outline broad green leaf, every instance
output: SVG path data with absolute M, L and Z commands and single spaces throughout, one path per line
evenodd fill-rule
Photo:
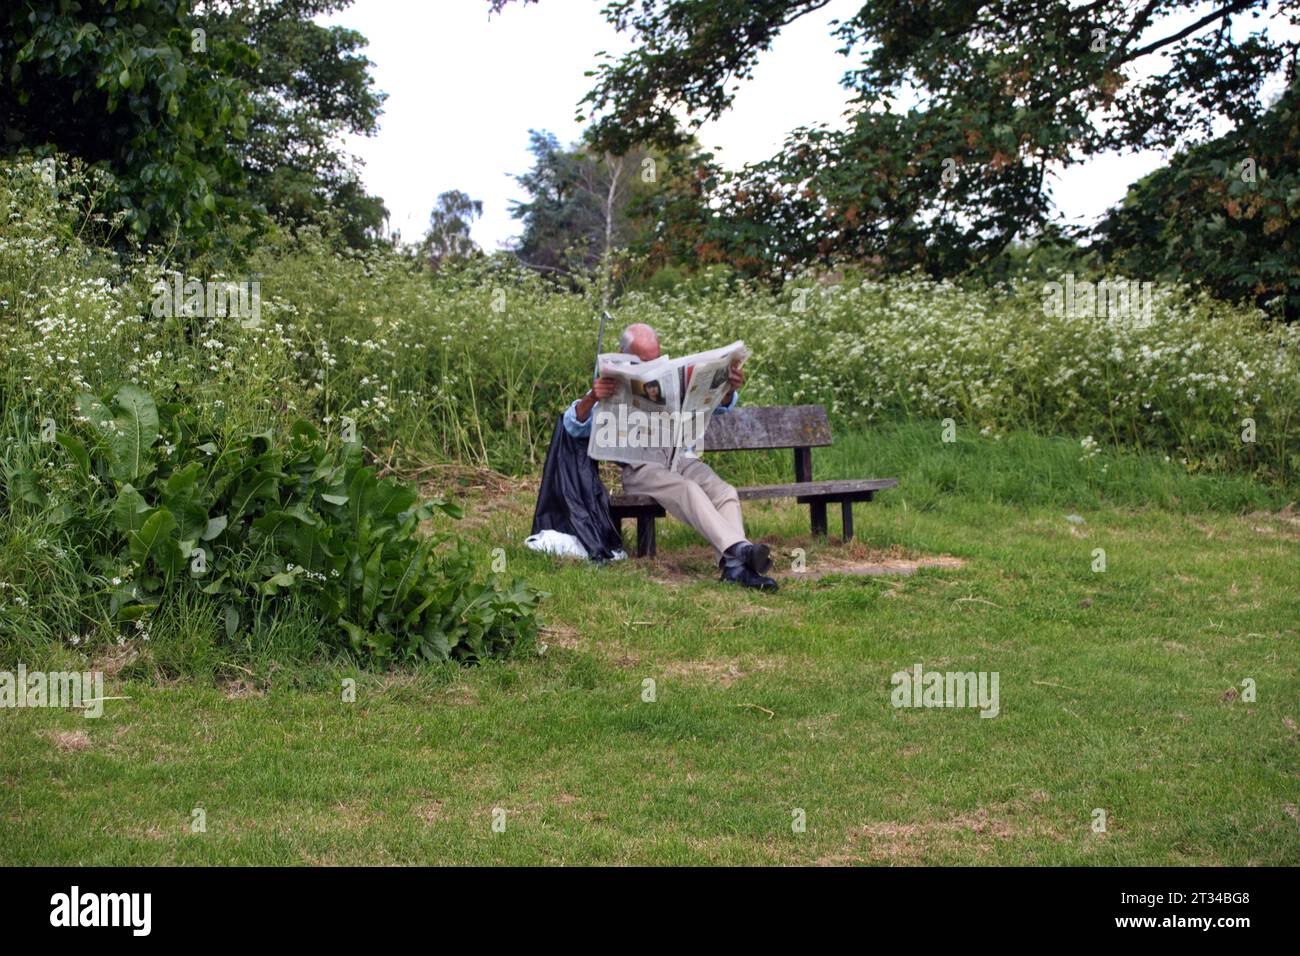
M 362 539 L 362 528 L 363 518 L 367 516 L 372 506 L 372 501 L 377 481 L 372 470 L 359 466 L 352 475 L 349 485 L 350 511 L 352 516 L 353 530 L 358 539 Z
M 295 441 L 304 444 L 314 444 L 320 442 L 320 434 L 318 430 L 315 426 L 305 420 L 299 419 L 290 427 L 290 436 Z
M 195 490 L 204 468 L 201 462 L 191 462 L 172 474 L 164 483 L 163 489 L 166 496 L 177 498 L 191 495 Z
M 409 509 L 419 499 L 413 490 L 394 481 L 387 479 L 377 483 L 374 495 L 374 510 L 379 514 L 385 517 L 393 517 Z
M 368 621 L 373 615 L 380 599 L 383 585 L 382 558 L 383 544 L 375 546 L 366 563 L 364 571 L 362 603 L 363 619 Z
M 118 621 L 129 621 L 138 620 L 145 617 L 157 609 L 158 603 L 141 603 L 122 606 L 117 612 L 115 616 Z
M 435 543 L 432 538 L 426 538 L 419 546 L 406 565 L 401 577 L 397 582 L 390 607 L 391 611 L 396 612 L 408 595 L 415 584 L 423 577 L 426 564 L 430 553 Z
M 360 627 L 353 623 L 345 619 L 340 617 L 337 622 L 344 630 L 348 635 L 351 646 L 358 653 L 362 651 L 363 647 L 363 633 Z
M 56 436 L 56 440 L 69 454 L 75 461 L 84 477 L 89 476 L 90 472 L 90 458 L 83 444 L 76 437 L 60 431 Z
M 259 586 L 259 592 L 264 595 L 272 596 L 276 594 L 280 588 L 285 588 L 292 587 L 296 582 L 297 576 L 289 573 L 281 572 L 273 575 L 264 581 Z
M 203 593 L 211 595 L 217 595 L 222 593 L 225 589 L 225 584 L 229 574 L 222 574 L 222 575 L 201 589 Z
M 176 526 L 176 520 L 169 510 L 160 507 L 146 520 L 139 530 L 132 534 L 130 540 L 130 551 L 132 559 L 139 565 L 143 565 L 146 559 L 152 554 L 160 551 Z
M 272 475 L 262 474 L 247 482 L 237 491 L 234 497 L 234 513 L 236 520 L 242 517 L 253 500 L 259 498 L 275 499 L 278 492 L 278 480 Z
M 114 420 L 115 429 L 109 440 L 114 453 L 117 476 L 125 480 L 133 479 L 145 472 L 148 452 L 159 437 L 159 420 L 156 405 L 148 394 L 135 385 L 123 385 L 114 396 L 114 405 L 118 412 Z
M 17 499 L 39 507 L 45 504 L 46 496 L 40 484 L 39 477 L 35 472 L 29 469 L 24 469 L 9 475 L 10 493 Z
M 143 525 L 148 515 L 150 508 L 138 491 L 129 483 L 122 486 L 114 503 L 113 510 L 115 524 L 119 529 L 128 533 L 138 531 Z

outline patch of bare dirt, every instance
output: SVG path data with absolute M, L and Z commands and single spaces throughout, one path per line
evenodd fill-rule
M 456 463 L 430 463 L 406 470 L 395 467 L 391 473 L 418 483 L 423 498 L 448 497 L 466 506 L 464 516 L 457 524 L 458 530 L 475 530 L 486 524 L 499 512 L 530 516 L 534 505 L 538 479 L 532 477 L 514 478 L 486 468 L 479 468 Z
M 227 699 L 232 700 L 254 699 L 264 697 L 266 692 L 253 681 L 242 677 L 225 683 L 223 687 L 223 691 Z
M 936 849 L 969 845 L 969 835 L 973 835 L 975 848 L 982 854 L 991 852 L 996 843 L 1023 838 L 1055 834 L 1040 821 L 1016 819 L 1015 812 L 1025 806 L 1019 802 L 1012 803 L 955 815 L 945 820 L 900 823 L 896 822 L 869 823 L 852 831 L 854 841 L 866 841 L 869 858 L 876 862 L 921 863 Z M 1044 792 L 1037 791 L 1029 798 L 1035 803 L 1044 804 L 1049 798 Z
M 567 650 L 575 650 L 581 645 L 581 637 L 574 628 L 563 625 L 549 625 L 540 629 L 542 643 Z
M 339 827 L 350 831 L 363 829 L 377 823 L 381 819 L 379 815 L 368 807 L 363 800 L 359 799 L 347 802 L 341 801 L 334 806 L 327 819 L 331 828 Z
M 114 678 L 129 664 L 133 662 L 139 657 L 139 653 L 131 646 L 124 647 L 111 647 L 101 656 L 95 659 L 92 665 L 92 669 L 103 673 L 106 679 Z
M 1291 502 L 1279 511 L 1275 513 L 1264 511 L 1256 511 L 1245 516 L 1245 520 L 1257 523 L 1251 525 L 1252 530 L 1258 533 L 1267 534 L 1280 533 L 1287 537 L 1300 538 L 1300 515 L 1295 510 L 1295 502 Z
M 759 659 L 746 665 L 750 670 L 742 669 L 738 660 L 710 660 L 670 662 L 664 666 L 664 672 L 668 677 L 683 678 L 688 680 L 699 679 L 725 687 L 728 687 L 755 671 L 764 670 L 771 666 L 771 662 Z
M 469 684 L 462 682 L 450 684 L 440 695 L 440 701 L 455 706 L 478 706 L 479 702 L 476 691 Z
M 686 661 L 669 663 L 663 671 L 670 677 L 690 679 L 700 677 L 725 687 L 744 677 L 745 673 L 735 663 L 723 661 Z
M 877 576 L 888 575 L 911 575 L 921 568 L 932 567 L 956 569 L 964 566 L 966 561 L 949 555 L 905 557 L 888 552 L 876 552 L 862 555 L 819 554 L 808 559 L 805 569 L 801 571 L 789 570 L 773 572 L 772 576 L 782 580 L 798 579 L 805 580 L 815 580 L 832 575 Z
M 61 753 L 68 753 L 84 751 L 91 747 L 91 740 L 86 731 L 54 731 L 47 734 Z
M 949 555 L 917 555 L 896 547 L 886 550 L 874 549 L 858 541 L 834 545 L 797 540 L 771 544 L 773 567 L 769 574 L 779 580 L 815 580 L 833 574 L 870 576 L 887 575 L 908 575 L 923 567 L 962 568 L 966 561 Z M 667 553 L 662 552 L 652 559 L 637 559 L 637 564 L 644 567 L 649 578 L 659 584 L 673 587 L 694 580 L 717 580 L 719 572 L 711 550 L 695 547 Z
M 644 571 L 650 580 L 662 585 L 675 587 L 690 582 L 702 580 L 717 580 L 720 573 L 711 551 L 700 546 L 668 552 L 660 551 L 654 558 L 635 558 L 633 567 Z
M 443 804 L 439 801 L 434 800 L 420 805 L 415 808 L 415 814 L 427 824 L 433 824 L 442 818 Z

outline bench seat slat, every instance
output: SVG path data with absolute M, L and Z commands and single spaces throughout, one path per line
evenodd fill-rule
M 772 485 L 753 486 L 737 489 L 740 500 L 774 499 L 796 497 L 802 501 L 806 499 L 820 499 L 833 500 L 842 495 L 850 495 L 880 490 L 895 487 L 898 483 L 897 479 L 855 479 L 806 482 Z
M 835 500 L 841 496 L 850 496 L 895 487 L 898 483 L 898 479 L 855 479 L 754 486 L 737 489 L 740 500 L 799 498 L 801 502 L 814 499 Z M 653 498 L 647 495 L 611 495 L 611 509 L 632 509 L 658 507 Z
M 640 494 L 610 495 L 610 511 L 616 513 L 620 511 L 630 511 L 638 509 L 658 509 L 660 516 L 664 514 L 663 510 L 651 496 Z

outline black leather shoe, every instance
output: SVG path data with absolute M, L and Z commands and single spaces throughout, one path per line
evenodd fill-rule
M 769 577 L 756 573 L 744 564 L 724 569 L 720 581 L 739 584 L 748 587 L 771 592 L 778 590 L 777 582 Z
M 749 569 L 757 575 L 765 575 L 772 565 L 769 546 L 763 544 L 751 544 L 744 555 L 744 560 Z

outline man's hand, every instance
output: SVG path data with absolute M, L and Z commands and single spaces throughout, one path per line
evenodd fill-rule
M 576 417 L 579 422 L 586 422 L 595 403 L 599 400 L 603 401 L 610 398 L 615 392 L 618 384 L 616 379 L 608 377 L 603 377 L 596 380 L 591 390 L 579 401 L 575 410 Z
M 743 384 L 745 379 L 743 371 L 738 365 L 732 365 L 729 371 L 729 381 L 731 388 L 721 404 L 724 406 L 729 406 L 733 400 L 737 391 Z

